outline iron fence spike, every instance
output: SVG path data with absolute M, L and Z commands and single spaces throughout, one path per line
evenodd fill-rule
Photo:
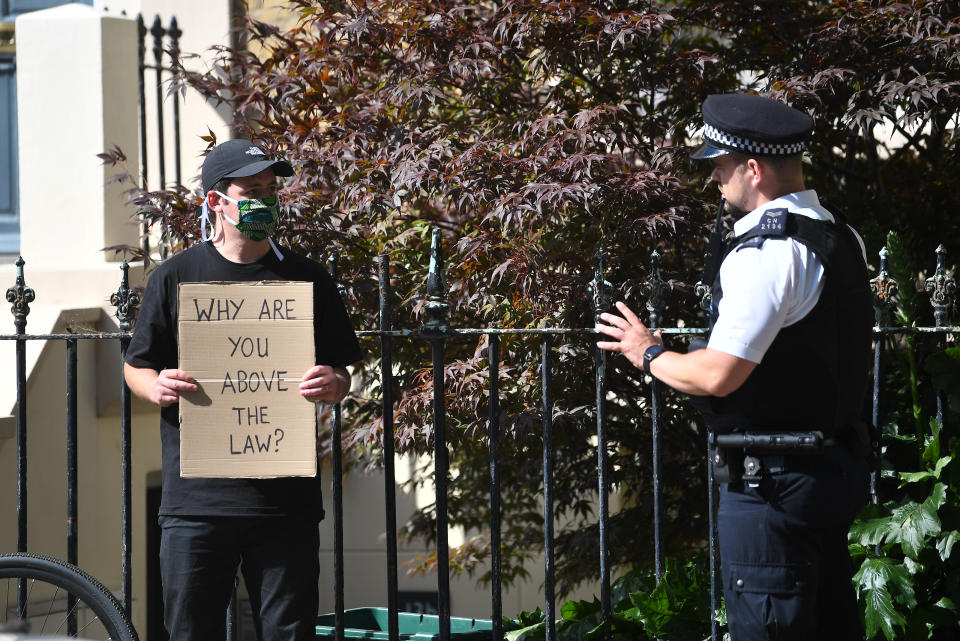
M 592 295 L 594 311 L 595 322 L 600 322 L 600 314 L 604 312 L 609 306 L 609 290 L 612 284 L 605 280 L 604 273 L 605 268 L 604 263 L 605 257 L 605 252 L 601 249 L 597 254 L 595 262 L 594 273 L 594 277 L 590 285 L 590 291 Z
M 887 262 L 889 255 L 889 249 L 885 246 L 879 251 L 880 261 L 880 268 L 877 276 L 869 281 L 871 291 L 873 295 L 873 302 L 875 314 L 875 325 L 879 327 L 885 325 L 889 317 L 890 310 L 894 303 L 894 299 L 900 289 L 896 280 L 887 271 Z
M 660 318 L 665 306 L 665 294 L 673 289 L 673 285 L 662 278 L 660 267 L 661 254 L 655 249 L 651 255 L 651 262 L 650 275 L 642 284 L 642 290 L 647 296 L 646 308 L 649 313 L 649 326 L 655 328 L 660 326 Z
M 443 261 L 441 229 L 435 227 L 432 231 L 431 240 L 430 263 L 427 280 L 428 300 L 426 307 L 429 318 L 421 330 L 424 335 L 431 336 L 443 336 L 447 330 L 446 319 L 449 306 L 446 300 L 447 289 L 445 279 L 445 270 Z
M 136 315 L 136 311 L 141 301 L 139 295 L 133 290 L 129 288 L 129 264 L 125 259 L 121 265 L 122 274 L 120 287 L 115 293 L 111 295 L 110 302 L 116 309 L 115 315 L 119 322 L 119 328 L 123 331 L 130 331 L 133 320 Z
M 183 34 L 183 33 L 179 28 L 177 20 L 175 16 L 171 18 L 170 25 L 167 32 L 175 46 L 179 39 Z
M 935 326 L 939 327 L 949 325 L 950 309 L 953 303 L 952 299 L 956 288 L 955 279 L 946 273 L 945 264 L 946 249 L 942 243 L 936 248 L 937 263 L 934 275 L 925 280 L 925 290 L 932 296 L 930 301 L 934 311 Z
M 705 312 L 710 313 L 712 306 L 712 285 L 699 280 L 695 286 L 695 292 L 699 300 L 699 307 Z
M 17 334 L 24 334 L 28 316 L 30 309 L 29 304 L 35 300 L 35 293 L 33 289 L 25 285 L 24 267 L 25 262 L 21 255 L 15 263 L 17 270 L 15 285 L 7 289 L 6 293 L 7 301 L 11 303 L 11 312 L 14 316 L 14 321 Z

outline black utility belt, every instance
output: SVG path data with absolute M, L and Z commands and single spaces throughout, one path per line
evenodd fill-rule
M 711 445 L 720 448 L 754 449 L 760 450 L 792 452 L 797 453 L 820 451 L 823 447 L 830 447 L 842 444 L 838 439 L 831 437 L 824 437 L 823 431 L 815 430 L 814 431 L 790 432 L 738 432 L 722 434 L 710 433 L 710 439 Z
M 808 431 L 760 432 L 740 432 L 721 434 L 711 432 L 708 439 L 714 478 L 719 484 L 742 480 L 755 487 L 766 473 L 774 473 L 785 471 L 785 455 L 818 454 L 825 448 L 843 444 L 835 437 L 825 437 L 821 430 Z

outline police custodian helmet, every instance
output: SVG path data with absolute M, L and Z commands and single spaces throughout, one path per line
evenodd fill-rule
M 734 152 L 754 156 L 787 156 L 801 153 L 806 139 L 813 130 L 813 120 L 809 115 L 771 98 L 748 94 L 715 94 L 707 97 L 702 106 L 704 126 L 704 143 L 690 156 L 694 159 L 709 159 Z

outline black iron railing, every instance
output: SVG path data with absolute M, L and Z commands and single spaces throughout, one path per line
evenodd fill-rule
M 169 135 L 173 146 L 174 184 L 182 185 L 181 164 L 180 102 L 177 91 L 168 92 L 164 84 L 169 85 L 173 75 L 172 64 L 179 58 L 181 30 L 175 17 L 171 18 L 168 26 L 164 27 L 160 17 L 156 15 L 150 28 L 146 26 L 142 14 L 137 15 L 138 42 L 138 74 L 141 189 L 148 191 L 149 160 L 148 129 L 148 108 L 146 96 L 147 72 L 154 71 L 155 106 L 154 111 L 157 158 L 157 169 L 155 191 L 167 188 L 167 139 Z M 161 257 L 165 258 L 169 248 L 168 230 L 165 225 L 160 234 L 159 250 Z M 172 130 L 166 130 L 164 100 L 169 95 L 172 117 Z M 148 33 L 152 38 L 153 65 L 147 61 L 146 43 Z M 150 254 L 150 233 L 141 233 L 143 252 Z
M 16 333 L 11 335 L 0 335 L 0 340 L 16 340 L 17 418 L 17 552 L 27 552 L 27 520 L 28 508 L 27 491 L 28 441 L 26 343 L 33 340 L 46 341 L 66 341 L 66 412 L 67 562 L 78 565 L 78 514 L 79 494 L 77 461 L 78 439 L 77 402 L 78 340 L 119 340 L 122 362 L 131 336 L 130 329 L 139 301 L 138 294 L 129 288 L 128 264 L 123 262 L 120 288 L 111 296 L 121 332 L 112 333 L 68 333 L 31 335 L 26 333 L 27 317 L 36 295 L 33 289 L 26 285 L 24 274 L 25 261 L 21 258 L 16 262 L 17 272 L 16 283 L 5 292 L 13 314 Z M 129 614 L 131 604 L 131 465 L 131 421 L 130 392 L 125 383 L 121 381 L 121 554 L 120 563 L 122 580 L 120 600 Z M 24 596 L 21 590 L 19 606 L 23 612 Z
M 450 599 L 447 497 L 449 490 L 444 373 L 446 341 L 483 335 L 488 337 L 491 567 L 491 598 L 492 640 L 501 639 L 502 581 L 499 445 L 500 337 L 511 335 L 531 335 L 540 337 L 542 428 L 545 581 L 543 598 L 548 640 L 555 640 L 554 533 L 552 423 L 553 391 L 551 385 L 553 341 L 559 336 L 579 335 L 593 339 L 594 328 L 495 329 L 449 327 L 440 230 L 434 230 L 428 279 L 427 322 L 419 329 L 391 328 L 390 264 L 386 255 L 377 260 L 380 294 L 379 329 L 357 332 L 380 340 L 381 403 L 385 509 L 388 621 L 389 639 L 398 640 L 397 539 L 394 460 L 393 369 L 392 351 L 396 340 L 423 340 L 431 344 L 433 379 L 433 419 L 436 502 L 437 583 L 441 641 L 450 639 Z M 81 340 L 119 340 L 122 360 L 130 339 L 130 326 L 139 300 L 128 284 L 128 265 L 123 263 L 121 285 L 111 298 L 121 331 L 113 333 L 27 335 L 27 317 L 36 293 L 25 284 L 23 259 L 18 262 L 16 282 L 6 293 L 12 309 L 16 334 L 0 335 L 0 340 L 16 340 L 17 382 L 17 517 L 18 551 L 27 551 L 27 398 L 25 346 L 27 341 L 65 340 L 67 345 L 67 561 L 77 564 L 77 496 L 76 451 L 77 409 L 76 402 L 77 342 Z M 936 318 L 934 327 L 889 327 L 889 314 L 899 285 L 887 274 L 887 251 L 882 249 L 879 274 L 871 280 L 876 312 L 873 400 L 873 422 L 881 424 L 882 338 L 890 334 L 936 334 L 940 349 L 945 348 L 949 337 L 960 334 L 959 326 L 951 326 L 949 313 L 955 298 L 955 282 L 945 269 L 945 250 L 938 247 L 936 273 L 925 282 Z M 595 364 L 600 588 L 602 613 L 608 624 L 611 617 L 609 526 L 606 393 L 607 383 L 607 354 L 593 347 Z M 344 557 L 341 435 L 343 419 L 339 405 L 333 411 L 332 441 L 334 501 L 335 612 L 336 639 L 344 639 Z M 129 614 L 131 600 L 130 523 L 131 452 L 130 447 L 130 391 L 121 383 L 122 468 L 121 548 L 122 602 Z M 660 385 L 654 379 L 649 390 L 652 412 L 652 477 L 654 492 L 654 555 L 656 576 L 663 576 L 663 553 L 661 461 L 663 453 L 660 432 L 662 426 Z M 660 273 L 658 255 L 654 254 L 651 273 L 645 284 L 649 326 L 662 329 L 665 335 L 704 334 L 705 329 L 661 327 L 667 285 Z M 717 487 L 709 475 L 711 598 L 715 611 L 720 603 L 715 517 Z M 604 279 L 603 256 L 598 256 L 591 290 L 596 314 L 608 308 L 607 284 Z M 947 400 L 943 392 L 937 394 L 937 420 L 943 423 Z M 718 638 L 718 624 L 712 621 L 712 637 Z M 876 502 L 876 478 L 871 484 Z M 335 274 L 335 265 L 331 260 L 330 271 Z

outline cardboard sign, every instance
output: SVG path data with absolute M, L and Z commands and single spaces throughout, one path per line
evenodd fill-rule
M 304 373 L 314 365 L 313 286 L 309 282 L 213 283 L 180 283 L 178 297 L 179 368 L 194 376 L 200 391 L 180 395 L 180 452 L 181 476 L 185 478 L 209 477 L 264 478 L 287 476 L 316 476 L 316 432 L 314 403 L 300 396 L 298 386 Z

